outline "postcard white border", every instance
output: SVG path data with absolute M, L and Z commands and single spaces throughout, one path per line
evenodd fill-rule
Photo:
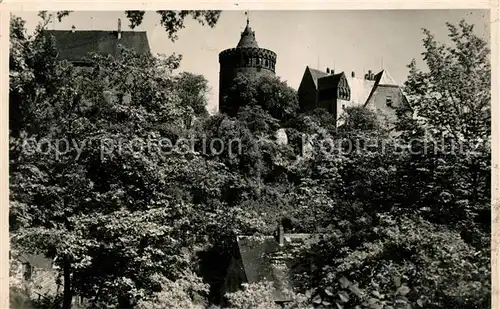
M 500 84 L 498 76 L 499 62 L 498 46 L 500 41 L 499 32 L 499 1 L 470 0 L 466 1 L 454 0 L 441 1 L 404 0 L 328 1 L 214 1 L 129 1 L 118 0 L 102 2 L 97 0 L 83 1 L 49 1 L 45 0 L 29 1 L 0 1 L 0 135 L 0 173 L 1 177 L 0 184 L 1 209 L 0 214 L 0 253 L 0 308 L 9 308 L 8 289 L 8 251 L 9 245 L 8 226 L 8 89 L 9 17 L 11 11 L 31 11 L 46 10 L 50 11 L 65 10 L 83 10 L 88 11 L 121 10 L 197 9 L 236 10 L 377 10 L 400 9 L 487 9 L 491 9 L 492 87 L 492 206 L 491 252 L 492 288 L 492 308 L 500 309 L 500 267 L 498 263 L 498 243 L 500 239 L 499 214 L 500 210 L 499 179 L 499 124 L 499 92 Z

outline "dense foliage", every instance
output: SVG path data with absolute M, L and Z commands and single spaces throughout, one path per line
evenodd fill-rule
M 421 71 L 412 62 L 405 91 L 417 117 L 399 116 L 396 134 L 389 132 L 373 113 L 361 107 L 347 109 L 343 127 L 335 128 L 330 114 L 320 110 L 300 115 L 295 91 L 276 77 L 238 76 L 226 99 L 237 107 L 232 115 L 206 115 L 207 81 L 201 76 L 185 72 L 177 75 L 180 56 L 159 57 L 141 56 L 124 49 L 119 59 L 92 54 L 90 67 L 82 70 L 57 59 L 53 40 L 43 34 L 44 23 L 28 36 L 22 19 L 11 19 L 10 78 L 10 227 L 13 249 L 53 257 L 64 282 L 61 296 L 50 300 L 70 309 L 74 295 L 85 296 L 89 308 L 201 308 L 217 306 L 235 235 L 272 234 L 279 220 L 289 232 L 320 233 L 321 241 L 296 250 L 292 274 L 296 289 L 290 308 L 485 308 L 489 306 L 490 95 L 489 90 L 490 71 L 487 47 L 465 22 L 449 26 L 453 47 L 442 46 L 426 31 L 424 42 L 428 71 Z M 274 308 L 267 283 L 244 286 L 243 290 L 225 295 L 231 308 Z M 161 15 L 173 26 L 172 35 L 183 24 L 176 19 L 191 15 L 214 23 L 217 16 L 182 13 Z M 135 25 L 142 21 L 142 12 L 130 12 Z

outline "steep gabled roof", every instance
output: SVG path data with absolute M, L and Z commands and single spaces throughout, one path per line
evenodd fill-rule
M 121 45 L 127 49 L 131 49 L 140 54 L 150 53 L 150 49 L 146 32 L 126 31 L 121 31 L 121 37 L 119 40 L 117 31 L 77 31 L 73 32 L 70 30 L 46 30 L 45 34 L 54 36 L 60 59 L 71 61 L 81 61 L 87 57 L 88 53 L 93 52 L 104 55 L 110 55 L 117 56 L 119 52 L 118 46 Z
M 343 75 L 345 76 L 343 72 L 336 74 L 329 74 L 318 79 L 318 84 L 317 88 L 320 89 L 324 89 L 332 87 L 337 87 Z
M 28 264 L 36 269 L 36 284 L 32 291 L 40 295 L 46 295 L 50 293 L 54 293 L 57 289 L 58 285 L 56 280 L 57 272 L 54 268 L 54 260 L 46 257 L 42 254 L 17 253 L 14 257 L 16 260 L 22 263 L 30 263 Z
M 332 75 L 316 69 L 312 69 L 307 65 L 301 85 L 306 75 L 310 75 L 314 83 L 317 91 L 318 90 L 319 80 L 322 82 L 334 85 L 339 82 L 341 76 L 344 75 L 351 91 L 351 102 L 357 105 L 366 105 L 369 101 L 378 86 L 397 87 L 402 91 L 400 85 L 397 84 L 387 70 L 383 70 L 377 74 L 373 80 L 369 80 L 362 77 L 360 78 L 350 76 L 352 75 L 347 75 L 343 72 Z
M 53 265 L 53 260 L 49 258 L 46 258 L 44 255 L 40 254 L 20 254 L 17 257 L 18 260 L 23 263 L 29 263 L 31 266 L 48 270 L 52 269 Z
M 328 76 L 329 74 L 325 72 L 315 69 L 313 69 L 307 66 L 306 69 L 309 73 L 312 78 L 317 90 L 318 84 L 318 79 L 322 77 Z
M 272 254 L 278 252 L 280 248 L 274 237 L 270 236 L 254 237 L 239 236 L 237 240 L 239 250 L 242 260 L 244 270 L 248 283 L 256 283 L 264 281 L 268 281 L 273 283 L 275 288 L 274 297 L 276 301 L 286 301 L 285 290 L 290 287 L 290 282 L 285 278 L 283 276 L 273 264 L 269 257 Z
M 376 82 L 372 80 L 367 80 L 363 78 L 348 77 L 343 71 L 337 74 L 324 76 L 319 79 L 319 84 L 322 88 L 327 84 L 336 87 L 342 78 L 344 78 L 349 86 L 351 94 L 350 102 L 361 105 L 366 102 Z
M 285 245 L 280 247 L 274 236 L 237 236 L 237 242 L 238 248 L 241 258 L 244 270 L 248 283 L 256 283 L 264 281 L 273 282 L 275 290 L 274 293 L 274 301 L 290 301 L 285 292 L 292 289 L 289 270 L 287 268 L 273 262 L 273 256 L 285 252 L 295 245 L 314 239 L 311 234 L 284 234 Z
M 383 70 L 376 75 L 377 79 L 377 84 L 381 86 L 394 86 L 399 87 L 399 86 L 394 80 L 387 70 Z
M 377 87 L 397 87 L 401 93 L 405 101 L 406 101 L 406 96 L 404 94 L 401 88 L 394 80 L 390 75 L 387 70 L 382 70 L 382 71 L 375 75 L 375 83 L 365 103 L 364 102 L 365 107 L 369 102 L 374 92 L 376 91 Z M 405 103 L 408 107 L 410 106 L 406 103 L 408 102 L 403 102 L 404 105 Z

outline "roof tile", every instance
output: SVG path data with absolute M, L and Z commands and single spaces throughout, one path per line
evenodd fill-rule
M 117 56 L 119 52 L 118 46 L 121 45 L 126 48 L 131 49 L 140 54 L 150 53 L 150 50 L 146 32 L 127 31 L 123 31 L 120 40 L 116 31 L 75 31 L 75 32 L 63 30 L 46 30 L 46 34 L 54 36 L 59 54 L 59 58 L 70 61 L 79 61 L 83 60 L 87 57 L 88 53 L 93 52 L 104 55 L 110 55 Z
M 314 83 L 317 89 L 318 85 L 318 79 L 322 77 L 328 76 L 329 74 L 325 72 L 315 69 L 313 69 L 308 67 L 305 69 L 309 70 L 309 72 L 311 76 L 313 79 Z

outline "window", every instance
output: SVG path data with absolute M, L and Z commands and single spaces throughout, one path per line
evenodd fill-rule
M 392 107 L 393 101 L 392 103 L 392 99 L 391 97 L 387 97 L 386 100 L 386 105 L 390 107 Z
M 260 58 L 257 58 L 256 63 L 258 65 L 261 63 Z
M 268 67 L 269 65 L 269 63 L 267 59 L 265 59 L 265 66 Z
M 345 109 L 345 104 L 342 104 L 342 109 Z
M 338 94 L 337 94 L 339 99 L 347 101 L 350 100 L 349 89 L 347 88 L 342 87 L 338 89 Z

